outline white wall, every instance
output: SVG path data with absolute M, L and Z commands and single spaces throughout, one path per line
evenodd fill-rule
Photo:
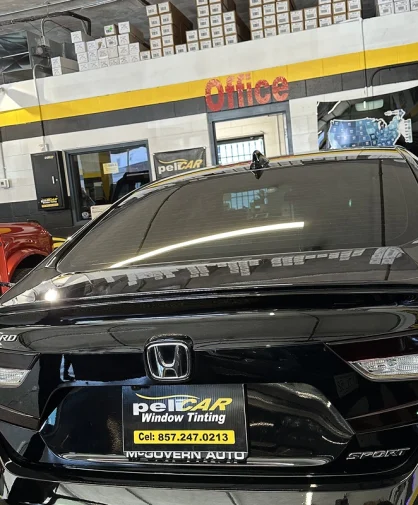
M 70 150 L 96 147 L 137 141 L 148 140 L 150 153 L 196 147 L 206 147 L 208 164 L 212 164 L 207 119 L 206 113 L 189 117 L 172 118 L 164 120 L 79 132 L 49 136 L 47 140 L 50 150 Z M 7 176 L 12 182 L 12 187 L 7 190 L 0 190 L 0 203 L 35 200 L 36 196 L 30 155 L 41 151 L 42 138 L 34 138 L 12 141 L 3 143 Z M 151 161 L 153 177 L 155 177 L 152 159 Z
M 332 26 L 327 28 L 292 34 L 215 49 L 122 66 L 115 69 L 104 69 L 38 80 L 41 104 L 61 103 L 86 98 L 150 88 L 158 90 L 162 100 L 170 99 L 162 85 L 198 81 L 204 95 L 204 83 L 211 78 L 245 72 L 252 72 L 254 80 L 262 78 L 262 69 L 277 68 L 278 72 L 291 73 L 290 64 L 328 58 L 332 56 L 396 46 L 401 55 L 402 44 L 417 43 L 418 12 L 409 13 Z M 195 116 L 51 136 L 46 139 L 51 150 L 63 150 L 83 148 L 143 140 L 148 140 L 151 153 L 189 147 L 206 146 L 210 164 L 210 145 L 206 114 Z M 404 83 L 378 87 L 373 90 L 362 89 L 289 101 L 293 135 L 293 146 L 296 153 L 317 149 L 317 102 L 369 96 L 415 86 L 418 82 Z M 40 152 L 41 138 L 34 138 L 3 143 L 7 175 L 13 186 L 8 190 L 0 190 L 0 203 L 30 200 L 36 199 L 32 172 L 30 154 Z M 38 104 L 33 80 L 6 85 L 0 91 L 0 112 L 24 109 Z
M 144 89 L 151 89 L 171 84 L 203 80 L 244 72 L 254 72 L 259 79 L 257 71 L 269 68 L 282 68 L 295 63 L 323 59 L 338 55 L 358 53 L 375 49 L 399 46 L 401 52 L 403 44 L 417 43 L 418 11 L 368 19 L 363 21 L 336 25 L 324 28 L 242 43 L 235 45 L 212 49 L 201 52 L 181 54 L 160 59 L 120 66 L 115 69 L 103 69 L 38 80 L 41 104 L 55 103 Z M 33 81 L 4 85 L 4 92 L 0 94 L 0 111 L 6 111 L 38 105 Z M 365 59 L 360 54 L 360 63 Z M 164 90 L 159 91 L 164 97 Z
M 150 153 L 201 146 L 206 147 L 208 165 L 212 164 L 207 118 L 206 114 L 183 117 L 109 128 L 49 136 L 47 142 L 51 150 L 68 150 L 90 148 L 128 142 L 148 140 Z M 390 93 L 418 86 L 418 80 L 392 84 L 366 89 L 362 88 L 348 91 L 319 95 L 312 97 L 290 100 L 289 104 L 292 133 L 293 149 L 296 154 L 318 150 L 317 131 L 317 103 L 360 98 Z M 7 142 L 3 144 L 7 176 L 12 182 L 12 187 L 7 190 L 0 190 L 0 203 L 30 200 L 36 199 L 30 155 L 41 151 L 42 138 L 38 137 Z M 255 118 L 254 124 L 251 120 L 244 120 L 235 126 L 239 129 L 228 131 L 228 127 L 234 127 L 233 122 L 219 123 L 218 138 L 230 138 L 254 134 L 262 130 L 274 139 L 267 149 L 268 156 L 273 156 L 279 153 L 270 150 L 277 141 L 273 129 L 273 125 L 259 124 L 260 119 L 264 122 L 264 118 Z M 152 167 L 154 178 L 155 173 Z
M 49 136 L 47 142 L 51 150 L 69 150 L 95 147 L 135 141 L 148 140 L 150 153 L 200 146 L 207 147 L 208 166 L 212 164 L 207 118 L 206 113 L 188 117 L 183 117 L 109 128 Z M 292 130 L 293 149 L 296 154 L 318 150 L 317 133 L 317 103 L 368 97 L 394 92 L 418 86 L 418 80 L 387 85 L 366 89 L 362 88 L 348 91 L 319 95 L 312 97 L 290 100 L 289 105 Z M 12 182 L 12 187 L 7 190 L 0 190 L 0 203 L 30 200 L 36 199 L 30 154 L 40 152 L 42 140 L 40 137 L 3 143 L 7 176 Z M 228 126 L 233 127 L 233 122 L 219 123 L 219 135 L 223 138 L 241 136 L 243 132 L 251 134 L 262 129 L 268 133 L 267 125 L 253 124 L 247 120 L 247 127 L 240 123 L 232 136 L 228 130 Z M 269 156 L 274 156 L 278 152 L 270 152 L 270 146 L 267 152 Z M 155 173 L 153 168 L 153 178 Z

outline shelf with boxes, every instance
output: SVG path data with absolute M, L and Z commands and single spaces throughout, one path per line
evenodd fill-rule
M 412 11 L 418 11 L 418 0 L 376 0 L 376 10 L 377 16 L 384 16 L 393 14 L 397 14 Z
M 166 56 L 235 44 L 242 41 L 262 39 L 284 34 L 299 32 L 362 19 L 362 0 L 317 0 L 317 6 L 297 10 L 293 8 L 293 0 L 248 0 L 250 25 L 249 29 L 236 12 L 235 0 L 194 0 L 197 11 L 197 23 L 194 29 L 191 21 L 169 0 L 146 6 L 149 28 L 149 46 L 144 40 L 143 33 L 129 22 L 124 22 L 104 27 L 104 36 L 98 39 L 94 39 L 83 32 L 73 32 L 71 37 L 74 44 L 77 61 L 59 57 L 52 59 L 53 75 L 58 75 L 101 68 L 159 58 Z M 418 10 L 418 0 L 375 0 L 377 13 L 380 16 Z
M 249 16 L 250 20 L 251 39 L 256 40 L 266 38 L 278 35 L 297 32 L 324 27 L 343 22 L 358 20 L 362 18 L 362 9 L 361 0 L 318 0 L 318 6 L 297 10 L 292 10 L 290 0 L 249 0 L 250 6 Z
M 189 52 L 228 45 L 235 44 L 242 41 L 249 40 L 250 36 L 249 29 L 237 14 L 234 0 L 196 0 L 197 14 L 197 29 L 188 31 L 187 34 L 187 44 L 175 49 L 177 53 L 190 51 Z
M 141 53 L 142 60 L 159 58 L 176 54 L 176 48 L 186 43 L 187 39 L 186 35 L 187 31 L 192 29 L 193 26 L 190 20 L 184 16 L 171 2 L 168 1 L 153 5 L 150 5 L 146 7 L 149 24 L 150 38 L 150 51 Z
M 104 26 L 104 37 L 95 39 L 80 31 L 76 32 L 72 32 L 71 36 L 77 59 L 78 67 L 79 71 L 85 71 L 114 66 L 127 63 L 140 61 L 140 52 L 149 49 L 144 41 L 144 37 L 141 31 L 127 21 L 116 24 Z

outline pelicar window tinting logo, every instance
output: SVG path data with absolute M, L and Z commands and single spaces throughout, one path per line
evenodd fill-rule
M 173 462 L 177 461 L 192 462 L 245 462 L 248 452 L 244 389 L 242 385 L 235 384 L 213 385 L 172 384 L 123 388 L 123 416 L 124 450 L 125 456 L 131 460 L 157 461 L 162 460 Z
M 220 424 L 224 424 L 226 415 L 221 413 L 226 411 L 227 407 L 232 404 L 233 399 L 228 397 L 220 398 L 201 398 L 190 395 L 175 395 L 160 397 L 152 397 L 136 394 L 139 398 L 147 401 L 133 404 L 133 416 L 142 416 L 142 422 L 183 422 L 187 416 L 187 421 L 192 422 L 214 422 Z
M 199 148 L 187 149 L 176 151 L 160 153 L 154 154 L 154 163 L 157 179 L 162 179 L 171 176 L 206 167 L 206 150 L 203 146 Z

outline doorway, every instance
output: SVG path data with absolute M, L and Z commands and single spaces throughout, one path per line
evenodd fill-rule
M 252 155 L 255 150 L 259 150 L 269 158 L 277 157 L 286 155 L 290 153 L 287 122 L 286 112 L 277 113 L 225 120 L 213 121 L 213 130 L 215 149 L 215 154 L 216 164 L 222 165 L 234 163 L 240 163 L 252 160 Z
M 67 157 L 72 190 L 72 205 L 75 222 L 81 222 L 91 219 L 91 207 L 112 204 L 130 192 L 150 182 L 150 161 L 147 142 L 141 141 L 134 144 L 104 147 L 68 152 Z

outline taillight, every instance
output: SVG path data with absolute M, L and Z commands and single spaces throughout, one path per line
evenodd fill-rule
M 29 370 L 23 370 L 4 368 L 0 368 L 0 387 L 16 387 L 20 385 L 25 379 L 29 372 Z
M 375 358 L 356 361 L 350 361 L 350 364 L 363 375 L 372 380 L 395 380 L 418 379 L 418 354 L 410 354 L 412 355 L 394 356 L 383 358 Z
M 337 355 L 349 364 L 365 377 L 371 380 L 379 381 L 404 380 L 418 379 L 418 339 L 416 335 L 406 335 L 406 336 L 386 338 L 379 338 L 363 341 L 359 340 L 354 342 L 332 345 L 328 345 Z
M 35 354 L 10 352 L 5 350 L 0 350 L 0 388 L 11 387 L 17 387 L 23 383 L 35 363 L 37 357 Z

